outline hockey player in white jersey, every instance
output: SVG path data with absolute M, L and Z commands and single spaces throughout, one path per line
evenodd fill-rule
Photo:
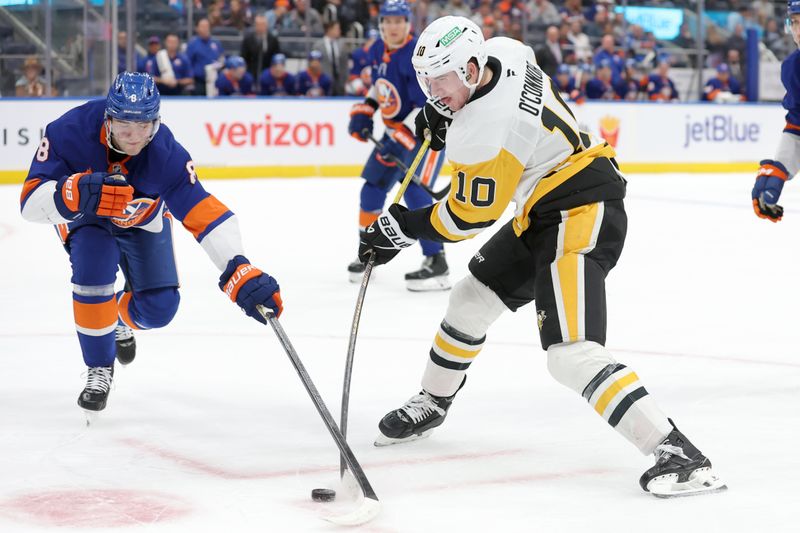
M 584 397 L 596 412 L 644 454 L 655 454 L 656 464 L 641 476 L 640 485 L 646 491 L 665 497 L 721 490 L 726 486 L 712 471 L 710 462 L 666 417 L 631 369 L 618 362 L 604 346 L 606 337 L 605 277 L 622 252 L 627 221 L 623 203 L 626 183 L 618 170 L 613 147 L 580 131 L 572 113 L 549 78 L 537 67 L 532 49 L 508 38 L 484 40 L 478 27 L 464 17 L 444 17 L 433 22 L 420 36 L 412 59 L 419 82 L 430 100 L 417 119 L 418 134 L 428 129 L 432 149 L 442 149 L 446 140 L 448 157 L 453 170 L 450 198 L 427 208 L 411 211 L 393 204 L 365 233 L 360 250 L 362 260 L 374 253 L 380 265 L 420 238 L 454 243 L 474 236 L 497 220 L 512 200 L 516 205 L 515 218 L 503 226 L 469 262 L 470 273 L 453 288 L 446 313 L 433 342 L 422 381 L 422 391 L 380 420 L 378 446 L 422 438 L 443 422 L 456 394 L 466 381 L 466 371 L 483 346 L 489 326 L 507 309 L 515 310 L 535 299 L 542 347 L 547 351 L 548 369 L 555 379 Z

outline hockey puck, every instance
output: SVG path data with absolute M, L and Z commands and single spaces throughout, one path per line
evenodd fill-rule
M 336 496 L 335 490 L 322 488 L 312 489 L 311 494 L 312 500 L 319 502 L 330 502 L 334 500 Z

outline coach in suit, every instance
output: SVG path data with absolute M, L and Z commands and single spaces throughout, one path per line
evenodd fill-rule
M 322 68 L 325 73 L 329 75 L 333 83 L 333 95 L 337 96 L 345 94 L 345 85 L 348 80 L 349 72 L 349 58 L 351 50 L 343 45 L 340 40 L 341 34 L 341 27 L 339 21 L 331 21 L 325 25 L 325 34 L 323 38 L 315 43 L 314 49 L 322 53 Z
M 254 27 L 252 31 L 247 32 L 241 44 L 240 54 L 245 60 L 248 72 L 252 75 L 257 86 L 262 71 L 270 66 L 274 55 L 280 53 L 280 46 L 277 38 L 268 32 L 267 18 L 263 15 L 257 15 L 254 19 Z

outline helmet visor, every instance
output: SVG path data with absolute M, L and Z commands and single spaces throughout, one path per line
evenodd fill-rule
M 138 140 L 149 139 L 153 131 L 155 121 L 130 121 L 115 119 L 111 119 L 111 134 L 117 139 Z
M 455 71 L 449 71 L 447 73 L 435 76 L 418 76 L 418 80 L 421 87 L 428 99 L 438 100 L 446 102 L 446 101 L 459 93 L 465 86 L 461 79 Z

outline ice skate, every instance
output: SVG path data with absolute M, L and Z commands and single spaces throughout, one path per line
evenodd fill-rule
M 349 281 L 352 283 L 361 283 L 366 266 L 366 265 L 357 259 L 350 263 L 347 268 L 349 276 Z
M 640 477 L 640 484 L 643 489 L 657 497 L 667 498 L 715 492 L 727 489 L 727 485 L 714 474 L 710 460 L 701 453 L 675 426 L 673 422 L 669 420 L 674 429 L 661 444 L 657 446 L 654 452 L 657 463 Z
M 455 396 L 444 397 L 434 396 L 423 390 L 408 400 L 404 406 L 388 413 L 379 423 L 380 433 L 373 444 L 378 447 L 391 445 L 425 438 L 431 434 L 434 429 L 443 423 Z M 459 387 L 463 387 L 466 377 Z
M 415 292 L 450 290 L 451 286 L 448 275 L 449 271 L 444 252 L 442 251 L 435 255 L 426 257 L 423 261 L 421 269 L 405 274 L 405 278 L 408 290 Z
M 106 406 L 107 400 L 113 380 L 114 365 L 106 367 L 89 367 L 87 373 L 87 383 L 80 395 L 78 399 L 78 405 L 85 410 L 89 412 L 95 412 L 102 411 Z M 87 424 L 91 421 L 87 417 Z
M 118 323 L 115 331 L 116 351 L 116 358 L 122 366 L 130 363 L 134 360 L 136 353 L 136 342 L 134 337 L 132 328 L 122 323 Z

